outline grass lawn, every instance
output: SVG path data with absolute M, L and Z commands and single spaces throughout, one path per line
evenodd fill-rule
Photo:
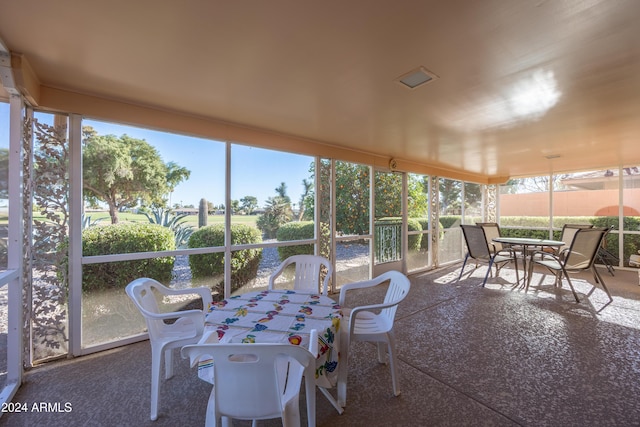
M 255 227 L 258 215 L 232 215 L 231 220 L 232 224 L 246 224 Z M 144 215 L 125 212 L 120 212 L 118 216 L 120 222 L 148 222 L 148 219 Z M 85 216 L 91 217 L 91 222 L 100 219 L 100 224 L 109 224 L 111 220 L 107 211 L 103 212 L 93 212 Z M 225 215 L 209 215 L 207 225 L 222 224 L 224 223 Z M 198 224 L 198 215 L 189 215 L 182 220 L 186 225 L 191 225 L 197 228 Z M 43 218 L 36 218 L 42 220 Z

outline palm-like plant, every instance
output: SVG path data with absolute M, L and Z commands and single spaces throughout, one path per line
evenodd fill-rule
M 256 225 L 264 234 L 266 238 L 275 238 L 277 231 L 281 225 L 290 221 L 292 217 L 292 214 L 290 202 L 286 199 L 280 196 L 271 197 L 267 200 L 264 214 L 261 215 L 257 220 Z
M 142 213 L 146 216 L 150 223 L 164 226 L 169 228 L 174 232 L 176 248 L 181 248 L 186 247 L 187 242 L 193 231 L 193 227 L 185 224 L 184 218 L 188 215 L 186 214 L 176 214 L 169 209 L 167 209 L 160 207 L 153 207 L 151 214 L 144 212 Z

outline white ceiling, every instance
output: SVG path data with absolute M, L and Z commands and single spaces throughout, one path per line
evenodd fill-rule
M 12 52 L 24 54 L 43 85 L 106 97 L 254 127 L 407 160 L 493 177 L 526 175 L 640 164 L 640 0 L 607 0 L 339 0 L 308 1 L 292 0 L 166 0 L 114 0 L 99 2 L 83 0 L 0 0 L 0 37 Z M 432 82 L 410 91 L 395 80 L 421 65 L 440 77 Z

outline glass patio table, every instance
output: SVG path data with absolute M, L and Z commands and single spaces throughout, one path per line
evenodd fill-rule
M 497 237 L 492 239 L 492 241 L 499 243 L 522 247 L 523 280 L 523 286 L 525 286 L 529 279 L 527 276 L 527 258 L 529 253 L 530 260 L 532 263 L 533 252 L 534 252 L 533 248 L 537 248 L 541 249 L 545 247 L 558 248 L 566 244 L 562 241 L 530 238 L 510 237 Z
M 325 390 L 342 383 L 346 378 L 346 369 L 338 370 L 340 325 L 342 317 L 342 311 L 339 305 L 329 297 L 319 294 L 299 292 L 290 290 L 265 290 L 246 293 L 213 303 L 206 314 L 204 333 L 200 343 L 210 342 L 210 337 L 216 335 L 219 342 L 246 343 L 288 343 L 309 348 L 310 332 L 315 329 L 318 335 L 318 354 L 316 362 L 316 384 L 341 414 L 343 409 L 337 402 L 345 402 L 339 393 L 342 387 L 338 387 L 338 401 Z M 213 384 L 213 359 L 199 361 L 198 374 L 200 378 Z

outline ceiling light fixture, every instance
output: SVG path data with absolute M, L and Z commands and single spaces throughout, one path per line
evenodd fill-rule
M 546 155 L 545 158 L 549 160 L 559 158 L 562 156 L 558 154 L 553 154 L 551 155 Z
M 438 76 L 421 66 L 397 78 L 396 81 L 401 84 L 410 89 L 414 89 L 422 85 L 432 81 L 438 78 Z

